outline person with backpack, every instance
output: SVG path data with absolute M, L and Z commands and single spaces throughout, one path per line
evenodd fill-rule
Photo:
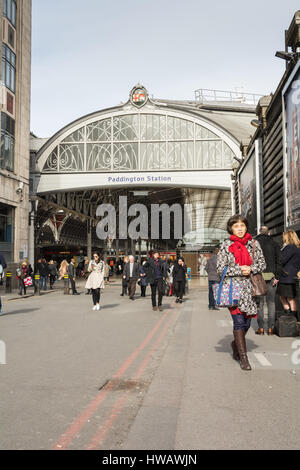
M 4 270 L 6 269 L 7 265 L 6 261 L 3 255 L 0 252 L 0 278 L 2 279 L 4 276 Z M 0 316 L 2 313 L 2 306 L 1 295 L 0 298 Z

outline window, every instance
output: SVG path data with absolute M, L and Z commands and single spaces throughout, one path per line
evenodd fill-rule
M 3 0 L 3 16 L 5 17 L 11 22 L 14 27 L 16 27 L 16 0 Z
M 11 243 L 12 241 L 12 210 L 9 206 L 0 205 L 0 242 L 5 243 Z
M 15 93 L 15 88 L 16 66 L 16 56 L 10 48 L 4 44 L 3 43 L 2 50 L 2 80 L 6 87 L 10 89 L 11 91 Z
M 4 113 L 1 113 L 1 133 L 0 156 L 0 168 L 6 169 L 13 172 L 14 166 L 14 159 L 15 137 L 15 121 L 11 117 Z

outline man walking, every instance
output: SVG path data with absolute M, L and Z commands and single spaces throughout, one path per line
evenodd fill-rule
M 218 282 L 220 281 L 220 279 L 217 270 L 217 257 L 219 250 L 219 248 L 215 248 L 205 266 L 205 270 L 207 271 L 208 275 L 209 297 L 209 310 L 219 310 L 216 306 L 216 305 L 213 292 L 213 285 Z
M 123 275 L 123 279 L 126 279 L 129 295 L 130 300 L 134 300 L 134 296 L 136 288 L 136 283 L 139 277 L 139 264 L 134 261 L 134 258 L 131 254 L 129 257 L 129 262 L 125 265 Z
M 1 281 L 4 274 L 4 270 L 6 269 L 7 265 L 6 261 L 3 255 L 0 252 L 0 275 Z M 2 306 L 1 295 L 0 298 L 0 316 L 2 313 Z
M 76 279 L 75 258 L 72 258 L 70 263 L 68 266 L 68 271 L 69 279 L 71 284 L 72 292 L 73 295 L 79 295 L 79 293 L 77 292 L 75 283 Z
M 260 243 L 266 263 L 266 268 L 263 275 L 267 285 L 268 291 L 266 296 L 268 312 L 268 335 L 273 335 L 275 326 L 275 300 L 276 286 L 279 280 L 282 270 L 281 252 L 278 244 L 274 241 L 270 235 L 268 227 L 264 226 L 260 228 L 260 232 L 256 239 Z M 258 330 L 254 333 L 262 335 L 264 334 L 264 296 L 260 296 L 259 300 L 257 321 L 258 323 Z
M 143 266 L 146 276 L 147 283 L 149 283 L 151 287 L 152 307 L 153 311 L 157 311 L 156 300 L 156 294 L 158 291 L 158 310 L 161 311 L 163 310 L 162 305 L 162 300 L 164 288 L 164 284 L 167 277 L 167 263 L 162 260 L 159 253 L 155 252 L 152 259 L 151 257 Z

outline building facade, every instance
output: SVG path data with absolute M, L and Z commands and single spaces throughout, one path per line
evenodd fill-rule
M 252 129 L 251 121 L 255 116 L 255 104 L 245 102 L 244 97 L 235 97 L 228 92 L 219 97 L 215 93 L 210 100 L 205 93 L 198 94 L 194 101 L 179 101 L 150 98 L 146 88 L 139 84 L 130 91 L 128 101 L 108 109 L 103 109 L 82 117 L 66 126 L 48 139 L 31 138 L 31 197 L 35 205 L 35 233 L 31 235 L 40 253 L 50 257 L 58 250 L 62 253 L 78 252 L 91 253 L 92 248 L 105 248 L 105 242 L 96 238 L 96 227 L 98 223 L 97 208 L 101 203 L 112 203 L 118 212 L 120 197 L 127 196 L 129 206 L 134 203 L 146 205 L 150 214 L 152 204 L 179 204 L 182 208 L 188 203 L 191 207 L 191 228 L 181 240 L 172 233 L 169 239 L 153 239 L 149 225 L 148 236 L 143 235 L 140 240 L 128 240 L 116 232 L 112 246 L 117 256 L 121 252 L 134 254 L 138 245 L 145 255 L 148 247 L 169 251 L 180 247 L 187 250 L 207 250 L 227 237 L 226 222 L 232 213 L 232 168 L 241 162 L 240 141 L 248 136 Z M 197 209 L 200 205 L 203 209 L 201 222 L 197 221 Z
M 1 48 L 2 52 L 1 73 L 1 89 L 0 93 L 1 105 L 1 139 L 0 162 L 0 250 L 5 256 L 7 261 L 17 263 L 28 256 L 28 224 L 29 202 L 29 172 L 30 150 L 30 97 L 31 75 L 31 0 L 2 0 L 0 4 L 1 10 Z
M 252 123 L 255 127 L 252 138 L 242 141 L 241 148 L 243 155 L 243 160 L 235 172 L 235 198 L 236 210 L 250 219 L 250 230 L 254 236 L 262 225 L 268 226 L 272 235 L 280 243 L 282 231 L 292 229 L 300 233 L 300 102 L 300 11 L 297 10 L 286 33 L 285 50 L 276 55 L 286 61 L 286 68 L 277 88 L 273 94 L 261 98 L 256 108 L 256 118 Z

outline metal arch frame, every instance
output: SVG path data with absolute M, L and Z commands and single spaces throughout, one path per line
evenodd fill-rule
M 46 143 L 37 154 L 36 161 L 39 172 L 43 173 L 44 166 L 48 158 L 55 148 L 69 135 L 82 128 L 83 127 L 98 121 L 119 116 L 147 114 L 153 114 L 163 116 L 168 116 L 186 120 L 194 124 L 197 124 L 216 134 L 219 138 L 228 145 L 237 159 L 241 160 L 241 152 L 239 146 L 230 135 L 217 125 L 210 122 L 202 117 L 198 117 L 187 112 L 183 111 L 175 111 L 167 108 L 164 110 L 148 102 L 146 105 L 139 109 L 128 103 L 122 107 L 113 111 L 109 110 L 103 111 L 84 120 L 75 121 L 73 126 L 68 126 L 63 130 L 59 131 L 58 135 L 54 140 L 50 139 L 50 144 Z M 195 138 L 190 140 L 195 142 Z M 140 139 L 135 142 L 140 143 Z M 58 175 L 63 173 L 57 172 Z

